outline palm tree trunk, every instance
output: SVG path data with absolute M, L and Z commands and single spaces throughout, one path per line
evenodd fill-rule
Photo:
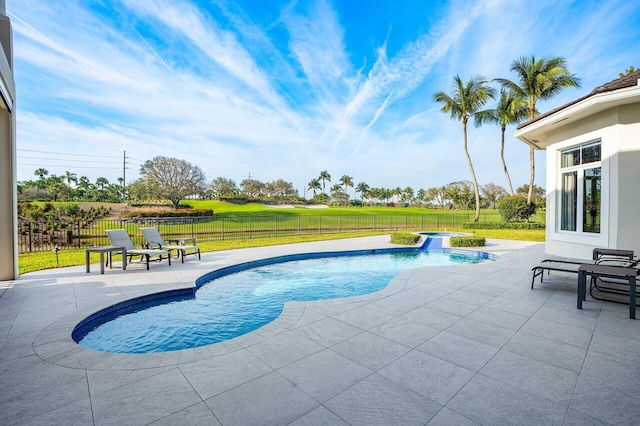
M 509 175 L 504 157 L 505 136 L 506 126 L 502 124 L 501 129 L 501 147 L 500 154 L 502 163 L 510 193 L 511 197 L 512 195 L 513 197 L 514 193 L 511 180 Z
M 533 147 L 530 147 L 530 174 L 529 189 L 527 198 L 528 204 L 531 204 L 533 197 L 533 193 L 535 174 L 535 152 Z M 530 119 L 535 118 L 535 98 L 530 98 L 529 109 Z
M 535 152 L 533 147 L 530 147 L 530 175 L 529 186 L 528 197 L 527 199 L 529 204 L 531 204 L 533 199 L 534 182 L 535 174 L 535 155 L 534 157 Z
M 467 122 L 464 118 L 463 123 L 464 150 L 467 159 L 470 172 L 472 178 L 472 182 L 474 189 L 475 197 L 476 211 L 475 215 L 474 222 L 478 222 L 480 213 L 480 203 L 479 190 L 476 177 L 472 163 L 470 155 L 468 151 L 467 144 Z

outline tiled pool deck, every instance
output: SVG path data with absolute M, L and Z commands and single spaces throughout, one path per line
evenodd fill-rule
M 256 331 L 227 342 L 190 350 L 144 355 L 107 354 L 81 348 L 69 338 L 74 325 L 90 313 L 128 298 L 178 287 L 192 286 L 195 279 L 210 270 L 240 262 L 290 253 L 389 247 L 387 236 L 219 252 L 203 254 L 201 262 L 191 256 L 185 264 L 152 264 L 149 272 L 140 264 L 132 264 L 127 271 L 113 269 L 100 276 L 97 264 L 89 275 L 81 266 L 27 274 L 14 281 L 0 283 L 0 424 L 227 425 L 357 425 L 460 425 L 551 424 L 555 425 L 640 424 L 640 320 L 628 320 L 628 306 L 588 300 L 583 311 L 576 310 L 576 275 L 555 274 L 531 291 L 531 267 L 544 258 L 544 245 L 491 239 L 484 250 L 501 256 L 498 261 L 480 264 L 416 269 L 399 274 L 385 290 L 369 295 L 329 301 L 288 303 L 279 319 Z

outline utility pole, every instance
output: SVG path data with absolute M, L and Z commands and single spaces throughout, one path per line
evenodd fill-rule
M 127 202 L 126 201 L 126 154 L 126 150 L 124 151 L 123 160 L 123 180 L 122 185 L 123 201 Z

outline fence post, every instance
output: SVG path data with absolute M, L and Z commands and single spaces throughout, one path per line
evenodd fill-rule
M 375 232 L 376 228 L 376 215 L 374 215 L 373 218 L 373 229 Z
M 195 238 L 194 229 L 194 224 L 195 218 L 191 217 L 193 218 L 189 218 L 191 219 L 191 237 L 194 238 Z
M 278 216 L 274 216 L 274 221 L 275 233 L 276 238 L 277 236 L 278 228 L 277 226 Z
M 300 235 L 301 231 L 301 223 L 300 225 L 301 217 L 299 216 L 297 217 L 298 229 L 297 234 Z
M 78 248 L 81 248 L 81 223 L 79 219 L 77 222 L 77 229 L 78 233 L 77 234 L 78 244 Z
M 28 222 L 28 230 L 29 248 L 29 252 L 33 251 L 32 250 L 32 223 L 30 222 Z
M 221 220 L 221 232 L 222 240 L 226 239 L 225 238 L 225 236 L 224 221 L 225 221 L 224 216 Z
M 338 233 L 342 232 L 341 231 L 341 216 L 338 216 Z
M 252 239 L 252 216 L 249 216 L 249 238 Z
M 322 215 L 320 215 L 319 218 L 319 234 L 322 234 Z

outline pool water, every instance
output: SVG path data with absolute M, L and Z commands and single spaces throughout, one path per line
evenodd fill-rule
M 406 252 L 318 258 L 283 262 L 251 268 L 217 278 L 197 289 L 195 296 L 161 299 L 161 305 L 156 300 L 151 306 L 135 305 L 136 312 L 122 314 L 106 322 L 85 324 L 74 332 L 74 339 L 82 346 L 101 351 L 125 353 L 142 353 L 171 351 L 197 347 L 227 340 L 245 334 L 271 322 L 278 317 L 287 301 L 305 301 L 346 297 L 376 292 L 386 287 L 395 275 L 404 270 L 433 265 L 448 265 L 462 263 L 476 263 L 486 260 L 486 255 L 471 252 L 414 250 Z

